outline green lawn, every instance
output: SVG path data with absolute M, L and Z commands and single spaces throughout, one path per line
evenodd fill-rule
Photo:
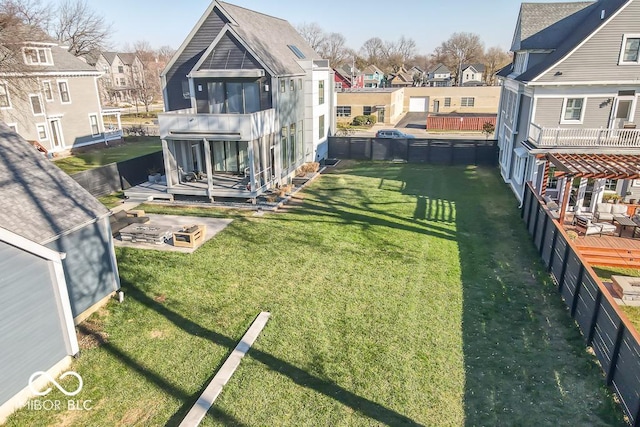
M 554 286 L 547 278 L 518 213 L 517 203 L 494 170 L 377 163 L 344 164 L 342 169 L 322 177 L 306 190 L 303 204 L 282 213 L 268 213 L 261 217 L 234 215 L 235 222 L 192 255 L 125 249 L 116 251 L 126 300 L 123 304 L 113 303 L 82 326 L 84 349 L 73 367 L 84 377 L 84 389 L 75 399 L 92 399 L 92 411 L 52 412 L 22 410 L 10 419 L 8 425 L 177 425 L 259 312 L 267 309 L 273 316 L 202 425 L 515 425 L 625 425 L 593 357 L 586 351 L 583 340 Z M 228 212 L 202 209 L 194 212 L 219 216 Z M 50 398 L 64 398 L 56 389 Z
M 127 138 L 124 144 L 105 148 L 102 146 L 93 150 L 56 160 L 55 164 L 68 174 L 72 174 L 104 165 L 137 157 L 162 150 L 161 142 L 158 137 L 135 137 L 133 138 Z

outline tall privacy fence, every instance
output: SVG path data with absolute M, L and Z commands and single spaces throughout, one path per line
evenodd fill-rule
M 633 426 L 640 426 L 640 337 L 588 263 L 585 262 L 558 222 L 552 218 L 549 211 L 529 183 L 526 187 L 521 214 L 543 261 L 558 287 L 558 289 L 585 338 L 587 345 L 592 347 L 606 376 L 607 385 L 612 386 L 619 397 L 623 409 Z
M 340 159 L 369 160 L 404 160 L 408 162 L 453 165 L 472 165 L 497 166 L 498 152 L 497 141 L 481 139 L 475 140 L 413 139 L 372 138 L 364 137 L 329 137 L 329 157 Z
M 149 173 L 154 171 L 164 173 L 164 167 L 162 151 L 153 153 L 120 162 L 110 164 L 97 168 L 77 173 L 72 176 L 80 185 L 96 197 L 107 195 L 117 191 L 125 190 L 148 180 Z

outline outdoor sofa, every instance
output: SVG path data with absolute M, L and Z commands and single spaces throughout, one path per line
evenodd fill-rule
M 122 210 L 112 214 L 110 217 L 111 228 L 113 237 L 117 235 L 121 230 L 129 225 L 136 223 L 142 224 L 150 221 L 149 217 L 144 215 L 144 211 L 126 211 Z
M 594 217 L 598 222 L 607 221 L 613 222 L 614 216 L 617 215 L 626 215 L 627 211 L 627 206 L 623 204 L 603 203 L 597 203 Z

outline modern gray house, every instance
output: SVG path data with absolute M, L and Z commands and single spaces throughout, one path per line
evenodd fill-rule
M 531 181 L 537 192 L 559 200 L 568 195 L 567 211 L 593 211 L 606 193 L 638 198 L 640 194 L 640 182 L 635 175 L 637 161 L 634 156 L 640 154 L 640 10 L 640 0 L 602 0 L 594 2 L 522 3 L 511 48 L 514 53 L 514 62 L 497 73 L 502 87 L 497 129 L 500 152 L 500 170 L 503 178 L 511 187 L 516 196 L 521 200 L 526 182 Z
M 59 371 L 78 350 L 74 326 L 113 295 L 120 287 L 108 216 L 110 212 L 77 183 L 48 160 L 32 146 L 6 126 L 0 123 L 0 186 L 3 196 L 0 200 L 0 350 L 0 376 L 2 383 L 0 390 L 0 419 L 25 401 L 29 392 L 26 388 L 30 375 L 37 371 Z
M 189 195 L 207 197 L 238 197 L 254 199 L 271 187 L 288 183 L 298 167 L 307 162 L 327 158 L 327 135 L 335 127 L 334 76 L 327 60 L 322 60 L 287 21 L 227 3 L 214 1 L 205 12 L 162 73 L 165 113 L 158 115 L 166 173 L 166 191 L 170 194 Z

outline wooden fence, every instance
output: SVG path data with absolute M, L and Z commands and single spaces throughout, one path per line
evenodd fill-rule
M 558 287 L 560 293 L 585 338 L 587 346 L 591 346 L 604 371 L 607 385 L 612 387 L 619 397 L 622 408 L 633 426 L 640 426 L 640 336 L 591 267 L 583 258 L 558 222 L 552 218 L 549 211 L 529 183 L 526 187 L 521 215 L 544 263 Z
M 481 139 L 475 140 L 410 139 L 373 138 L 360 137 L 329 137 L 329 157 L 341 159 L 368 160 L 405 160 L 412 163 L 423 163 L 453 165 L 472 165 L 497 166 L 498 152 L 497 141 Z
M 485 123 L 491 123 L 495 128 L 496 122 L 496 116 L 477 117 L 457 116 L 427 116 L 426 130 L 452 130 L 475 131 L 482 131 Z
M 71 177 L 94 196 L 98 197 L 110 194 L 114 192 L 127 189 L 146 181 L 151 169 L 164 173 L 163 154 L 161 150 L 157 152 L 92 169 L 71 175 Z

